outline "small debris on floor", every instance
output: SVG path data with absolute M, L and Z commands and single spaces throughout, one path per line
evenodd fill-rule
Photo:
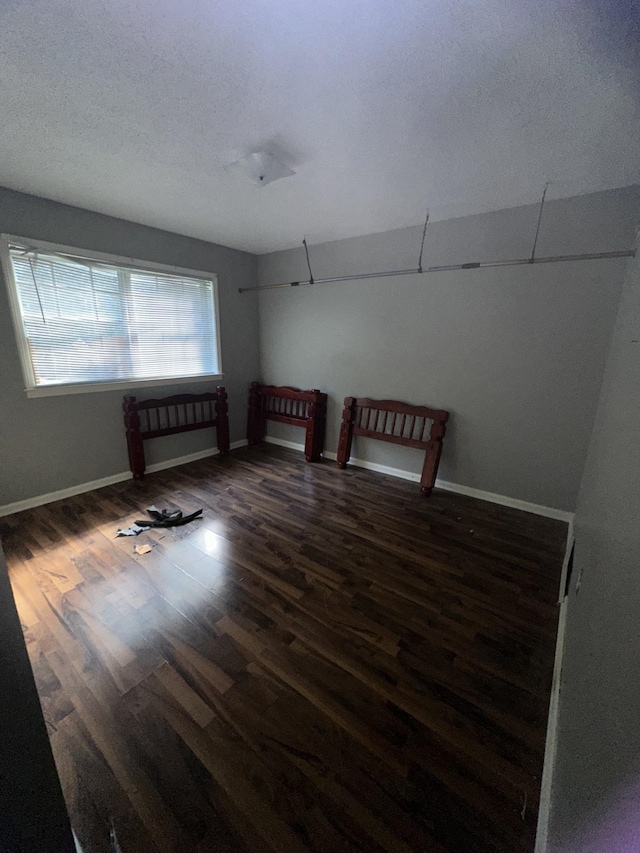
M 156 520 L 181 518 L 182 514 L 180 510 L 175 510 L 171 511 L 167 510 L 162 510 L 158 509 L 155 505 L 151 505 L 145 510 Z
M 134 547 L 134 553 L 139 555 L 143 555 L 152 552 L 152 546 L 148 544 L 138 545 L 136 544 Z
M 159 510 L 153 505 L 147 508 L 147 512 L 152 516 L 152 520 L 136 520 L 135 525 L 146 525 L 153 528 L 160 528 L 181 526 L 194 520 L 202 515 L 204 510 L 200 509 L 188 515 L 183 515 L 182 511 L 178 510 Z
M 524 822 L 526 816 L 527 802 L 528 798 L 526 788 L 524 791 L 524 800 L 523 807 L 521 813 L 521 818 Z
M 146 511 L 152 516 L 151 520 L 145 519 L 137 520 L 125 529 L 118 529 L 116 537 L 123 536 L 136 536 L 141 532 L 154 528 L 162 528 L 182 526 L 198 518 L 202 515 L 204 510 L 200 509 L 186 516 L 179 510 L 160 510 L 152 504 Z
M 133 523 L 129 528 L 123 529 L 118 529 L 116 537 L 123 536 L 136 536 L 140 533 L 150 529 L 150 526 L 141 525 L 137 523 Z

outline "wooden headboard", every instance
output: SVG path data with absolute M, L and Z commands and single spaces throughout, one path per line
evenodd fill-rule
M 435 481 L 449 412 L 421 406 L 415 406 L 393 400 L 376 400 L 365 398 L 345 397 L 337 457 L 340 468 L 345 469 L 351 454 L 352 436 L 364 436 L 426 451 L 420 482 L 422 494 L 430 495 Z
M 137 401 L 135 396 L 125 396 L 123 404 L 124 418 L 130 466 L 134 479 L 143 479 L 145 470 L 144 441 L 150 439 L 183 432 L 214 427 L 217 431 L 217 446 L 221 455 L 226 455 L 229 451 L 229 428 L 227 395 L 224 386 L 218 386 L 215 393 L 177 395 L 169 397 Z
M 305 457 L 308 462 L 319 461 L 323 453 L 326 419 L 327 395 L 319 390 L 303 390 L 288 386 L 268 386 L 255 382 L 250 385 L 247 431 L 248 444 L 253 447 L 263 441 L 266 427 L 266 419 L 301 427 L 306 429 L 305 446 Z

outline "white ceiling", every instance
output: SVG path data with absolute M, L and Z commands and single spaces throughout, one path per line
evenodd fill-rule
M 332 0 L 0 0 L 0 184 L 105 213 L 259 253 L 299 245 L 304 235 L 312 243 L 417 224 L 428 207 L 434 220 L 534 202 L 549 179 L 549 199 L 620 186 L 639 181 L 640 111 L 639 7 L 635 0 Z M 269 150 L 295 169 L 296 175 L 259 189 L 223 166 L 256 150 Z

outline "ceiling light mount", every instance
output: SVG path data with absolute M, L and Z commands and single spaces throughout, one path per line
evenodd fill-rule
M 263 187 L 272 182 L 296 174 L 287 165 L 268 152 L 260 151 L 251 154 L 226 166 L 227 171 L 241 174 L 248 178 L 255 186 Z

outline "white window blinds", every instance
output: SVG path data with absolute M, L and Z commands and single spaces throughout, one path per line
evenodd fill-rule
M 35 387 L 47 386 L 196 377 L 219 374 L 217 330 L 213 281 L 176 274 L 170 274 L 10 245 L 9 253 Z

